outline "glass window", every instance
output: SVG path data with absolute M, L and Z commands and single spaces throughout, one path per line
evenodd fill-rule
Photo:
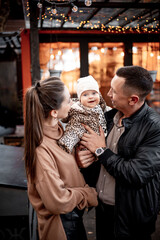
M 97 81 L 100 87 L 100 91 L 101 91 L 103 97 L 107 103 L 108 105 L 112 106 L 111 102 L 109 97 L 107 97 L 107 92 L 109 91 L 110 85 L 111 80 L 115 74 L 116 70 L 124 65 L 124 52 L 123 43 L 89 43 L 89 74 L 93 76 Z
M 147 97 L 147 101 L 149 105 L 153 108 L 159 113 L 160 113 L 160 43 L 155 42 L 151 43 L 150 42 L 148 43 L 135 43 L 134 42 L 132 51 L 133 53 L 133 64 L 141 66 L 147 69 L 150 73 L 152 77 L 154 82 L 153 86 L 153 90 L 151 92 Z
M 55 43 L 40 43 L 40 48 L 39 52 L 40 56 L 41 80 L 42 79 L 52 76 L 56 76 L 61 77 L 61 80 L 65 83 L 69 90 L 71 95 L 75 94 L 76 92 L 76 82 L 77 80 L 80 76 L 80 60 L 79 47 L 79 43 L 71 43 L 57 42 Z
M 154 77 L 154 81 L 160 81 L 160 44 L 157 42 L 152 42 L 154 43 L 149 42 L 147 43 L 135 43 L 134 42 L 132 51 L 133 55 L 133 65 L 137 65 L 146 68 L 149 72 L 150 70 L 153 77 Z M 156 71 L 156 73 L 152 72 L 155 71 Z

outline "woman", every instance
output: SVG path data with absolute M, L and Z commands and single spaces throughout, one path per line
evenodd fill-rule
M 28 182 L 28 193 L 29 199 L 33 207 L 36 211 L 38 220 L 38 230 L 40 240 L 86 240 L 87 238 L 82 219 L 83 211 L 85 207 L 97 205 L 97 194 L 94 188 L 90 188 L 85 182 L 77 166 L 74 156 L 63 151 L 57 144 L 57 142 L 63 134 L 63 129 L 59 121 L 59 119 L 67 117 L 71 104 L 70 95 L 67 88 L 60 79 L 56 77 L 37 82 L 35 86 L 30 87 L 27 91 L 25 97 L 25 149 L 25 164 Z

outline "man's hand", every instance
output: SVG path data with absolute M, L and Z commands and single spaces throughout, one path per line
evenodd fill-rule
M 101 126 L 100 127 L 100 135 L 96 134 L 89 126 L 82 124 L 86 129 L 89 133 L 84 133 L 84 134 L 81 139 L 80 144 L 81 144 L 91 151 L 93 153 L 95 153 L 95 150 L 98 148 L 102 147 L 106 147 L 105 138 L 104 132 Z
M 95 155 L 88 150 L 87 149 L 85 150 L 81 150 L 85 147 L 82 147 L 80 144 L 80 146 L 76 148 L 76 159 L 77 163 L 80 168 L 86 168 L 92 164 L 95 160 Z

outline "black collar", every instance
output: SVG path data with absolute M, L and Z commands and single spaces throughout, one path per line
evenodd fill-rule
M 127 118 L 125 118 L 121 121 L 123 121 L 123 125 L 126 127 L 128 127 L 136 121 L 136 122 L 140 120 L 146 113 L 149 107 L 145 102 L 141 107 L 141 108 L 137 110 L 134 114 Z M 113 122 L 113 119 L 118 110 L 116 109 L 111 109 L 111 110 L 105 113 L 106 120 L 108 124 L 111 122 Z

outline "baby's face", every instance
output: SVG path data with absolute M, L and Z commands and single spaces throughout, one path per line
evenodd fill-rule
M 99 104 L 100 100 L 100 97 L 98 92 L 94 90 L 89 90 L 85 91 L 81 94 L 80 101 L 82 105 L 89 108 L 93 108 L 94 107 L 98 104 Z

